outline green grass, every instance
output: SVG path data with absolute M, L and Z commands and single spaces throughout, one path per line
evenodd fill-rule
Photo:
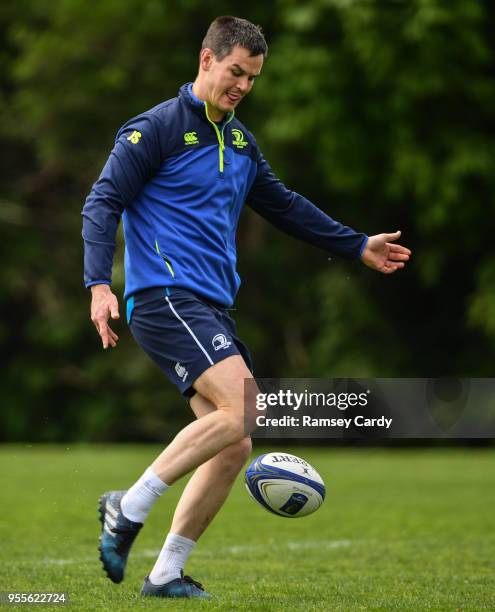
M 113 585 L 101 571 L 96 551 L 98 532 L 96 501 L 100 493 L 110 488 L 126 488 L 152 460 L 159 449 L 151 446 L 72 446 L 48 447 L 0 446 L 0 486 L 2 505 L 0 516 L 0 591 L 68 591 L 72 609 L 221 610 L 470 610 L 495 609 L 495 452 L 491 450 L 358 450 L 291 449 L 315 465 L 327 483 L 327 498 L 320 511 L 309 517 L 295 520 L 273 517 L 248 497 L 239 478 L 227 503 L 196 548 L 186 570 L 216 596 L 212 602 L 142 599 L 139 594 L 143 577 L 150 571 L 168 528 L 183 483 L 170 488 L 152 512 L 131 553 L 126 579 L 121 585 Z

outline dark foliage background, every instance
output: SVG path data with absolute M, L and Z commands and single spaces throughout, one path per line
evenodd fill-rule
M 486 0 L 360 0 L 282 1 L 244 5 L 242 16 L 263 25 L 271 51 L 255 90 L 237 113 L 254 133 L 269 161 L 287 185 L 309 197 L 332 216 L 368 234 L 403 229 L 403 243 L 415 251 L 408 271 L 389 277 L 376 274 L 358 263 L 343 262 L 283 235 L 246 209 L 239 232 L 239 268 L 244 281 L 235 312 L 240 332 L 252 349 L 259 376 L 492 376 L 495 353 L 495 251 L 494 247 L 495 127 L 494 4 Z M 239 14 L 236 5 L 219 0 L 207 4 L 198 0 L 105 0 L 96 4 L 80 0 L 20 0 L 0 4 L 0 126 L 2 158 L 0 182 L 0 235 L 2 254 L 0 273 L 0 339 L 2 348 L 0 437 L 4 440 L 164 440 L 190 417 L 185 403 L 131 339 L 124 322 L 118 323 L 119 349 L 104 353 L 88 316 L 89 296 L 82 283 L 81 207 L 111 148 L 116 131 L 126 119 L 174 95 L 182 83 L 195 78 L 199 45 L 210 21 L 219 14 Z M 114 291 L 123 295 L 122 245 L 115 258 Z

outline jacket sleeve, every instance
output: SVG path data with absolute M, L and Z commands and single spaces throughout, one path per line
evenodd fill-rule
M 257 167 L 257 173 L 245 203 L 279 229 L 292 236 L 330 252 L 348 259 L 358 258 L 362 253 L 367 242 L 369 236 L 358 232 L 332 219 L 307 199 L 295 192 L 288 189 L 274 174 L 270 166 L 258 150 Z
M 114 147 L 100 175 L 87 198 L 82 211 L 83 221 L 82 235 L 84 240 L 84 280 L 86 288 L 97 284 L 111 284 L 112 265 L 115 246 L 116 233 L 122 212 L 136 197 L 159 168 L 162 158 L 160 142 L 160 133 L 158 120 L 149 115 L 144 115 L 125 124 L 118 132 Z

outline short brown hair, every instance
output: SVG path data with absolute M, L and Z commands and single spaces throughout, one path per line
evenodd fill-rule
M 219 16 L 210 25 L 202 44 L 202 49 L 207 48 L 212 50 L 217 60 L 221 61 L 225 57 L 231 53 L 233 47 L 240 46 L 246 49 L 250 52 L 250 56 L 256 56 L 262 54 L 265 58 L 269 50 L 260 26 L 257 26 L 250 22 L 244 19 L 232 16 Z

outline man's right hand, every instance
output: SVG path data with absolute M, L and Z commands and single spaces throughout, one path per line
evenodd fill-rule
M 102 340 L 103 349 L 107 349 L 109 345 L 113 348 L 117 346 L 118 335 L 112 330 L 108 324 L 109 317 L 115 320 L 119 319 L 118 305 L 118 301 L 116 297 L 112 292 L 109 285 L 105 284 L 100 284 L 91 286 L 92 297 L 91 306 L 91 319 L 95 326 Z

